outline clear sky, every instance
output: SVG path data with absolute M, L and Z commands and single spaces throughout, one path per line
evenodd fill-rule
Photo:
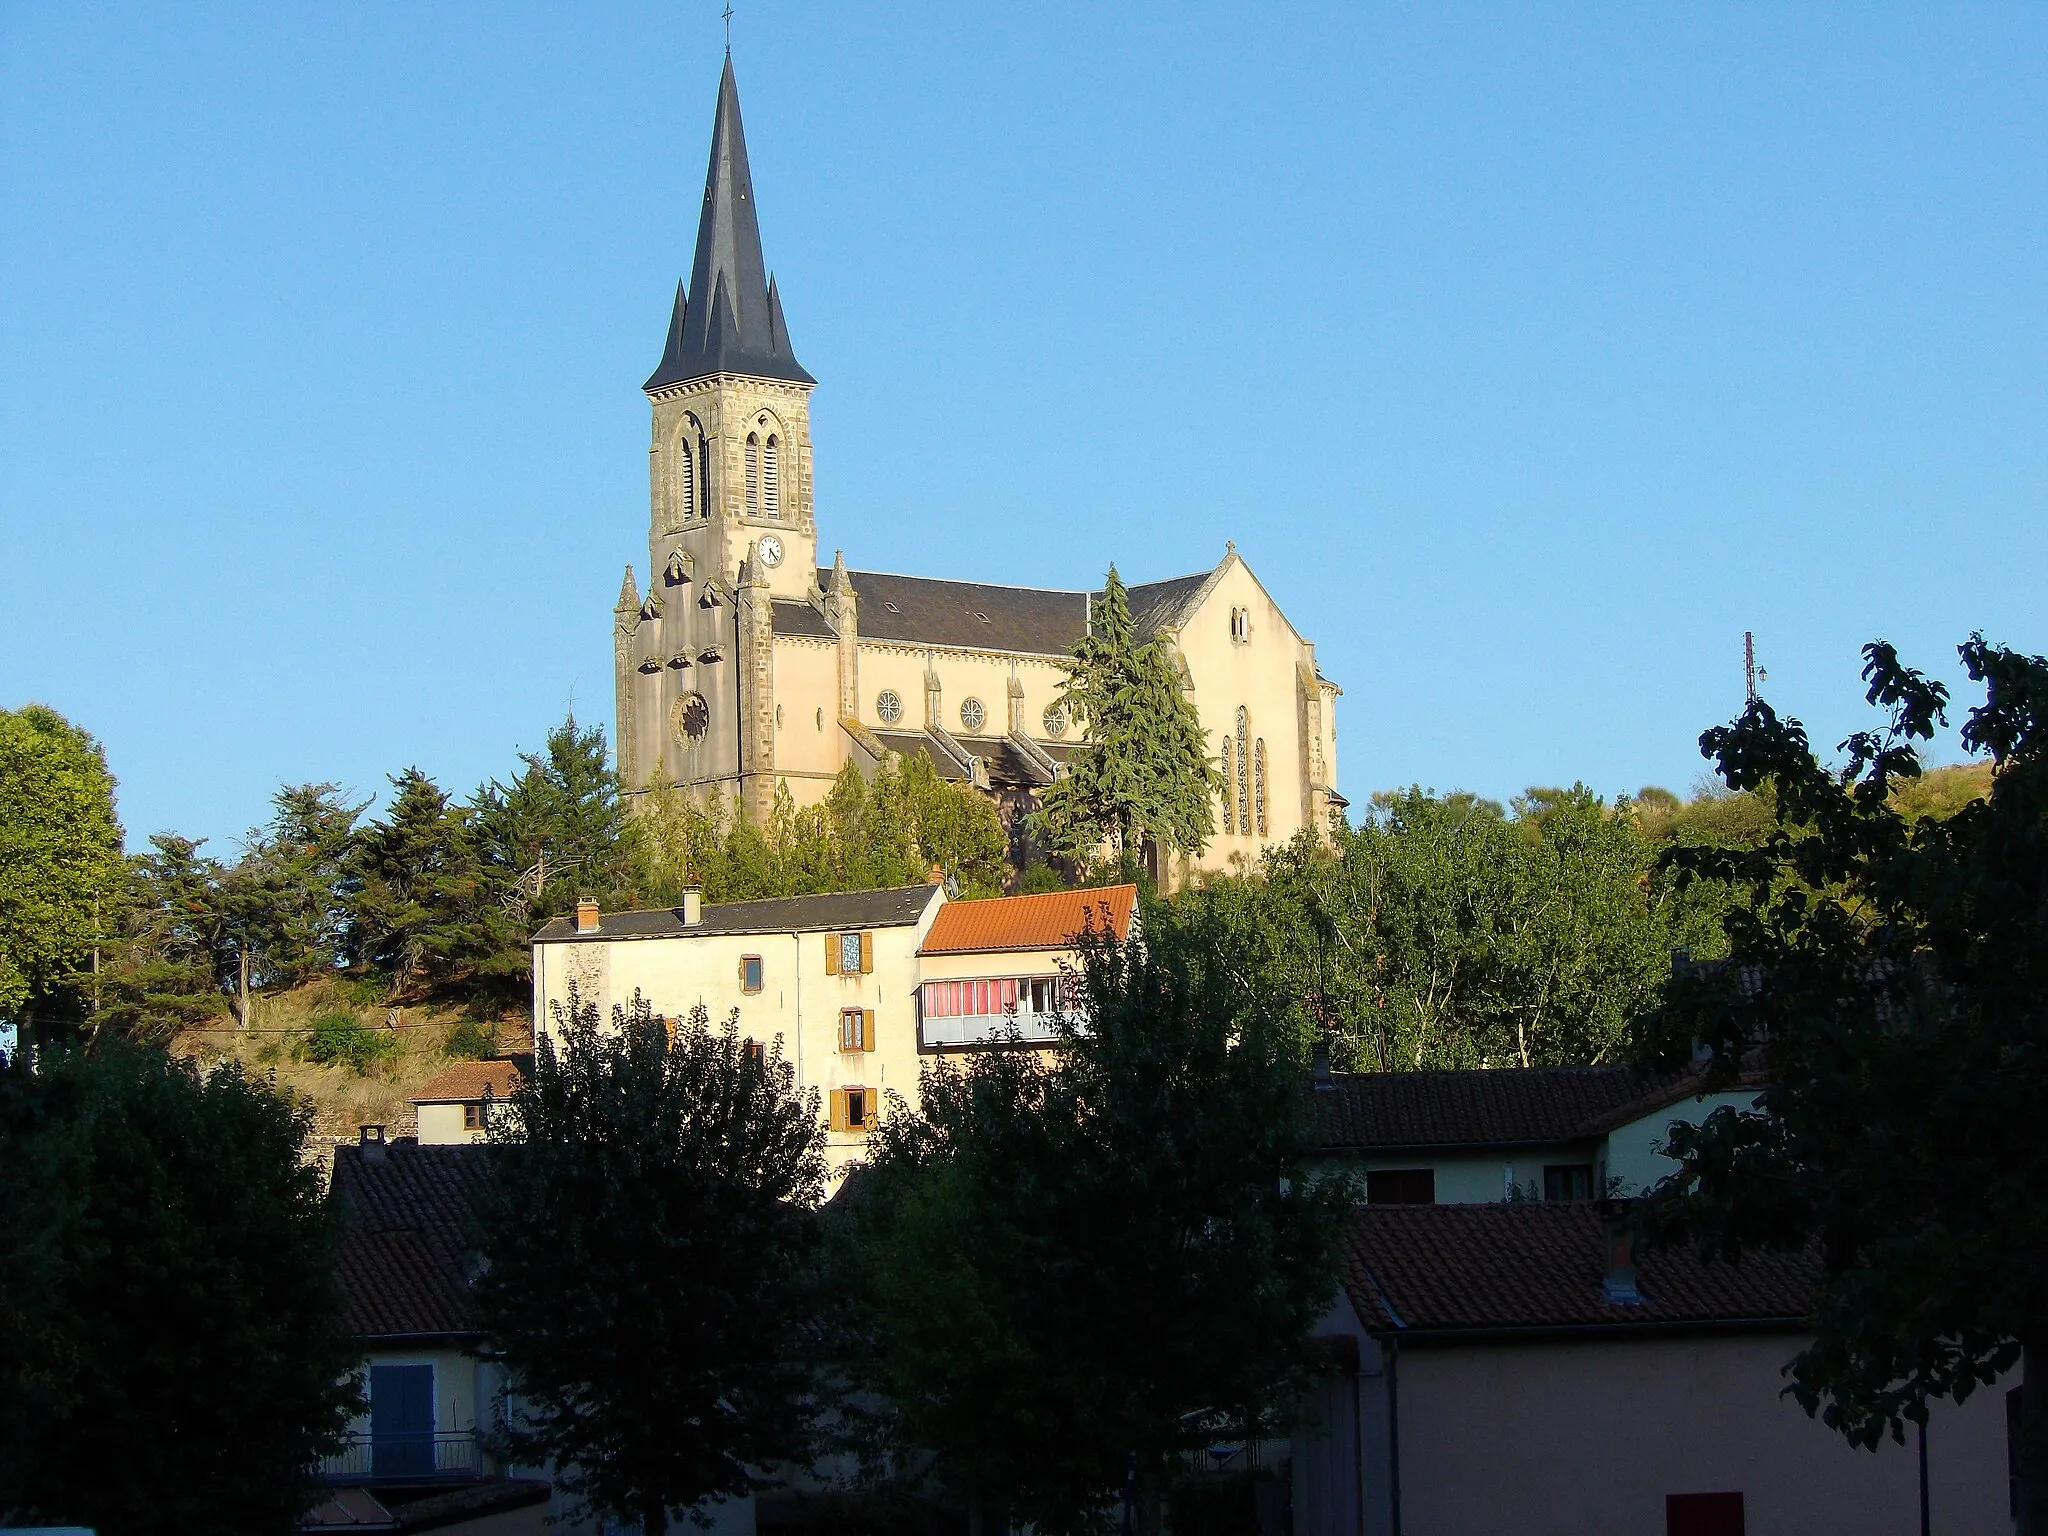
M 1698 731 L 1740 708 L 1742 631 L 1755 630 L 1772 700 L 1829 745 L 1860 723 L 1857 646 L 1879 635 L 1945 676 L 1967 632 L 2048 651 L 2048 6 L 816 5 L 749 0 L 732 29 L 765 243 L 813 396 L 821 545 L 871 569 L 1072 587 L 1207 568 L 1233 538 L 1338 680 L 1341 786 L 1353 799 L 1406 782 L 1494 794 L 1580 778 L 1606 795 L 1695 780 Z M 693 240 L 722 43 L 717 0 L 634 5 L 62 5 L 0 4 L 0 708 L 45 700 L 106 742 L 131 842 L 172 827 L 230 850 L 281 781 L 335 780 L 368 794 L 414 762 L 461 792 L 509 771 L 565 711 L 611 720 L 610 610 L 625 561 L 644 558 L 649 374 Z

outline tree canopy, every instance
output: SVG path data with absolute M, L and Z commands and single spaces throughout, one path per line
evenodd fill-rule
M 1832 772 L 1815 757 L 1802 725 L 1756 700 L 1735 723 L 1705 732 L 1700 746 L 1735 792 L 1772 789 L 1776 823 L 1755 848 L 1674 848 L 1664 862 L 1683 879 L 1736 884 L 1748 897 L 1724 909 L 1729 959 L 1678 981 L 1644 1044 L 1653 1064 L 1676 1065 L 1704 1047 L 1718 1082 L 1751 1070 L 1767 1082 L 1755 1111 L 1718 1110 L 1697 1128 L 1674 1127 L 1670 1149 L 1682 1166 L 1656 1193 L 1646 1223 L 1657 1237 L 1689 1236 L 1731 1261 L 1754 1248 L 1815 1248 L 1822 1271 L 1813 1341 L 1789 1366 L 1792 1392 L 1854 1443 L 1869 1446 L 1923 1418 L 1929 1398 L 1964 1399 L 2024 1358 L 2020 1530 L 2034 1536 L 2048 1528 L 2048 1162 L 2035 1125 L 2048 1080 L 2048 661 L 1972 639 L 1960 648 L 1967 675 L 1985 691 L 1961 730 L 1965 746 L 1991 757 L 1990 795 L 1942 815 L 1914 815 L 1921 746 L 1945 718 L 1948 693 L 1878 642 L 1865 648 L 1867 697 L 1888 719 L 1842 743 L 1845 762 Z
M 36 1008 L 76 981 L 104 927 L 107 908 L 123 884 L 122 833 L 114 808 L 115 783 L 98 742 L 46 706 L 30 705 L 18 711 L 0 710 L 0 1018 L 32 1023 Z
M 356 1346 L 344 1326 L 334 1272 L 335 1235 L 318 1171 L 305 1157 L 311 1115 L 245 1078 L 232 1064 L 207 1073 L 155 1051 L 108 1040 L 90 1054 L 55 1043 L 0 1063 L 0 1423 L 0 1521 L 90 1525 L 109 1536 L 287 1530 L 311 1500 L 311 1467 L 338 1443 L 355 1403 Z
M 1174 657 L 1162 637 L 1139 638 L 1123 583 L 1112 564 L 1100 601 L 1092 605 L 1089 632 L 1074 644 L 1062 688 L 1062 701 L 1087 733 L 1066 774 L 1043 792 L 1034 826 L 1054 852 L 1084 862 L 1106 845 L 1113 859 L 1135 860 L 1147 839 L 1165 848 L 1199 854 L 1214 833 L 1215 799 L 1224 787 L 1193 704 L 1187 695 Z
M 799 1092 L 777 1045 L 753 1051 L 732 1018 L 714 1030 L 701 1008 L 682 1021 L 656 1018 L 643 997 L 613 1011 L 610 1031 L 601 1031 L 598 1008 L 572 997 L 556 1009 L 562 1050 L 544 1038 L 531 1075 L 492 1129 L 492 1177 L 479 1237 L 488 1264 L 475 1293 L 518 1386 L 508 1432 L 522 1460 L 557 1464 L 560 1484 L 599 1511 L 663 1532 L 671 1512 L 751 1490 L 761 1467 L 806 1457 L 812 1412 L 803 1326 L 813 1217 L 825 1170 L 816 1092 Z
M 1048 1532 L 1086 1529 L 1135 1467 L 1141 1531 L 1160 1530 L 1160 1497 L 1175 1454 L 1219 1439 L 1279 1432 L 1296 1398 L 1303 1337 L 1334 1291 L 1336 1223 L 1350 1196 L 1340 1181 L 1304 1177 L 1310 1144 L 1298 1046 L 1284 1017 L 1209 952 L 1213 932 L 1155 930 L 1148 945 L 1099 937 L 1085 947 L 1082 1006 L 1052 1053 L 994 1050 L 923 1074 L 920 1113 L 891 1104 L 855 1193 L 855 1292 L 869 1302 L 857 1372 L 892 1404 L 899 1465 L 915 1464 L 911 1450 L 936 1453 L 935 1473 L 991 1520 L 998 1514 Z

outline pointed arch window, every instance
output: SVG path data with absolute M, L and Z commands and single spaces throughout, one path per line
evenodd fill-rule
M 1237 819 L 1239 830 L 1248 834 L 1252 828 L 1249 721 L 1247 708 L 1240 706 L 1236 713 L 1236 777 Z
M 745 490 L 745 507 L 748 516 L 758 516 L 761 509 L 761 445 L 757 434 L 749 433 L 745 442 L 744 464 Z
M 761 479 L 763 512 L 771 519 L 780 517 L 780 490 L 779 437 L 770 433 L 763 446 Z
M 1221 770 L 1223 783 L 1222 794 L 1222 831 L 1227 835 L 1235 834 L 1236 830 L 1234 811 L 1234 741 L 1226 735 L 1222 743 Z
M 1268 827 L 1266 777 L 1266 751 L 1263 738 L 1259 738 L 1254 744 L 1253 763 L 1253 796 L 1257 836 L 1266 837 Z
M 677 499 L 676 511 L 678 520 L 687 520 L 694 517 L 696 505 L 696 488 L 694 459 L 691 448 L 686 440 L 677 443 L 678 456 L 675 492 Z

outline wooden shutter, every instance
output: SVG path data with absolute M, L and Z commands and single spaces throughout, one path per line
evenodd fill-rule
M 861 1049 L 866 1052 L 875 1049 L 875 1014 L 873 1010 L 861 1010 Z
M 873 970 L 873 935 L 863 931 L 860 935 L 861 974 L 870 974 Z
M 840 934 L 827 932 L 824 936 L 826 955 L 825 973 L 829 975 L 840 975 Z
M 845 1090 L 835 1089 L 829 1092 L 829 1124 L 832 1131 L 838 1132 L 847 1130 L 847 1107 Z

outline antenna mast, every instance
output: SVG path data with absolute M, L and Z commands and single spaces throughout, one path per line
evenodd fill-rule
M 1752 632 L 1744 631 L 1744 663 L 1747 701 L 1752 704 L 1758 700 L 1757 683 L 1757 673 Z

